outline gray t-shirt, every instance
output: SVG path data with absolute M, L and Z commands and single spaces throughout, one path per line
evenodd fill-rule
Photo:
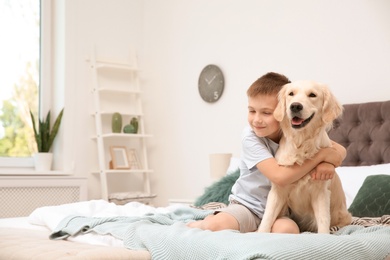
M 260 218 L 262 218 L 264 213 L 268 194 L 271 187 L 271 182 L 257 169 L 256 165 L 263 160 L 274 157 L 279 145 L 268 138 L 257 136 L 249 126 L 244 129 L 242 136 L 242 150 L 240 166 L 240 176 L 232 187 L 232 194 L 229 196 L 229 200 L 236 200 L 248 208 Z

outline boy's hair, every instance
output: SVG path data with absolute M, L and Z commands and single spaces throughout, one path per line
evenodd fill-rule
M 269 72 L 258 79 L 248 88 L 247 92 L 247 96 L 250 97 L 254 97 L 258 95 L 259 94 L 266 95 L 270 95 L 277 94 L 281 89 L 284 85 L 291 82 L 286 76 L 273 72 Z

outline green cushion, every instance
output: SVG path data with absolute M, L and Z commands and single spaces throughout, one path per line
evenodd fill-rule
M 223 177 L 218 181 L 214 183 L 210 186 L 206 188 L 204 194 L 197 198 L 194 204 L 196 206 L 201 206 L 211 202 L 221 202 L 227 205 L 229 203 L 228 198 L 231 193 L 231 189 L 235 182 L 238 178 L 240 174 L 240 172 L 238 168 L 237 170 Z
M 390 175 L 374 175 L 366 177 L 355 198 L 348 210 L 356 217 L 380 217 L 384 215 L 390 215 Z

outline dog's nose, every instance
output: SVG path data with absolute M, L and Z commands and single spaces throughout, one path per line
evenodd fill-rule
M 296 113 L 297 112 L 301 111 L 303 108 L 302 104 L 297 102 L 295 102 L 290 105 L 290 109 L 291 111 Z

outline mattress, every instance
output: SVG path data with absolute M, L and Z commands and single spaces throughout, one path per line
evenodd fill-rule
M 12 228 L 0 227 L 0 249 L 0 259 L 14 260 L 29 259 L 33 260 L 50 259 L 62 260 L 69 259 L 107 259 L 114 260 L 131 259 L 144 260 L 151 259 L 149 252 L 142 250 L 137 251 L 128 249 L 121 247 L 117 247 L 93 245 L 68 241 L 57 241 L 49 240 L 50 231 L 46 230 L 19 228 Z

